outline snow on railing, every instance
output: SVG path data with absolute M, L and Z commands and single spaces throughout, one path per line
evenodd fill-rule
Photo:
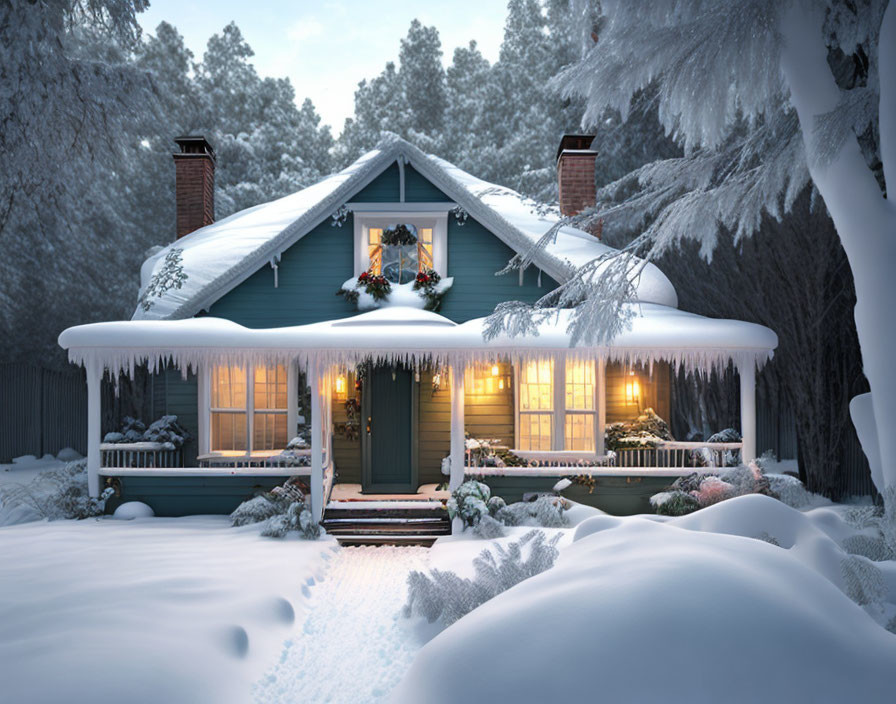
M 181 448 L 176 448 L 170 443 L 146 442 L 134 443 L 100 443 L 100 467 L 141 468 L 174 468 L 183 466 L 183 454 Z
M 742 446 L 742 442 L 701 442 L 661 441 L 652 448 L 624 448 L 616 451 L 616 467 L 698 468 L 705 467 L 722 467 L 738 462 Z

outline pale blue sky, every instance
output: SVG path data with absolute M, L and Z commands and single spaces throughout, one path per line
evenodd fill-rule
M 326 124 L 338 135 L 344 120 L 353 112 L 353 95 L 358 81 L 378 75 L 386 61 L 398 59 L 399 42 L 414 17 L 439 29 L 446 66 L 450 62 L 454 49 L 475 39 L 486 58 L 493 61 L 497 58 L 506 16 L 506 0 L 451 0 L 447 2 L 422 2 L 409 0 L 226 0 L 151 0 L 151 7 L 139 17 L 144 30 L 152 32 L 163 19 L 175 25 L 195 55 L 201 57 L 208 39 L 233 19 L 255 52 L 254 63 L 261 76 L 290 77 L 299 102 L 310 96 Z

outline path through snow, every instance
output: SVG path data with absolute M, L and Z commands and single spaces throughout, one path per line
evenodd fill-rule
M 282 702 L 317 702 L 361 704 L 383 700 L 401 680 L 419 649 L 432 633 L 420 631 L 420 626 L 403 618 L 400 611 L 406 599 L 407 574 L 412 570 L 426 568 L 428 560 L 428 549 L 418 547 L 384 547 L 344 547 L 334 555 L 323 582 L 310 587 L 309 609 L 304 620 L 296 622 L 296 632 L 285 641 L 278 663 L 254 686 L 255 701 L 267 704 Z

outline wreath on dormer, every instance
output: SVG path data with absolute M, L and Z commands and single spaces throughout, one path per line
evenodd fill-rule
M 385 246 L 407 246 L 417 244 L 418 240 L 416 232 L 411 230 L 406 224 L 391 225 L 383 230 L 381 242 Z

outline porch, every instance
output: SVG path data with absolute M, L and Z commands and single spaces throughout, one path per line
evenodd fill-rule
M 549 490 L 561 478 L 571 478 L 591 495 L 633 485 L 664 484 L 699 467 L 720 465 L 724 452 L 739 451 L 744 462 L 755 457 L 755 372 L 777 343 L 774 334 L 760 326 L 734 321 L 717 321 L 652 304 L 642 304 L 632 330 L 605 347 L 571 347 L 563 319 L 543 328 L 537 337 L 482 339 L 482 320 L 459 324 L 419 309 L 388 308 L 346 319 L 290 328 L 250 330 L 224 320 L 142 321 L 89 325 L 67 330 L 59 340 L 88 371 L 89 429 L 88 469 L 91 493 L 99 494 L 101 482 L 113 479 L 126 486 L 157 484 L 172 497 L 189 485 L 191 491 L 231 496 L 298 477 L 307 484 L 314 517 L 320 522 L 336 482 L 361 484 L 363 494 L 409 494 L 425 483 L 458 487 L 466 477 L 479 477 L 513 497 L 530 490 Z M 653 446 L 608 453 L 603 440 L 613 396 L 646 397 L 666 363 L 704 371 L 733 361 L 740 375 L 742 442 L 717 444 L 662 441 Z M 163 359 L 198 376 L 200 453 L 194 467 L 170 466 L 172 459 L 147 448 L 109 447 L 100 443 L 98 383 L 106 370 L 115 375 L 141 362 L 159 370 Z M 302 388 L 309 390 L 304 416 L 309 446 L 282 452 L 279 446 L 263 450 L 219 449 L 210 442 L 215 412 L 230 413 L 249 425 L 245 437 L 257 438 L 263 414 L 282 412 L 269 406 L 220 409 L 211 403 L 214 368 L 267 369 L 267 378 L 282 379 L 285 408 L 271 428 L 283 427 L 281 437 L 292 437 L 299 429 L 298 398 Z M 494 460 L 496 452 L 477 452 L 476 441 L 483 439 L 514 461 Z M 359 460 L 360 482 L 349 475 L 350 452 Z M 608 372 L 618 380 L 608 384 Z

